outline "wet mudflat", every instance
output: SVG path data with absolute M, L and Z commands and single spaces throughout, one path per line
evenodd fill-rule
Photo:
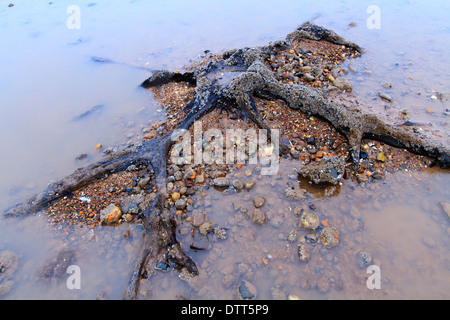
M 443 188 L 433 188 L 430 181 L 446 183 L 432 172 L 405 172 L 393 174 L 388 173 L 385 180 L 362 185 L 349 181 L 324 196 L 322 191 L 310 187 L 307 199 L 301 202 L 288 199 L 284 193 L 284 188 L 291 183 L 298 184 L 298 180 L 290 178 L 294 160 L 281 161 L 281 176 L 269 178 L 258 176 L 248 167 L 242 167 L 239 171 L 243 181 L 254 181 L 255 185 L 249 190 L 244 189 L 232 194 L 212 189 L 206 190 L 194 205 L 191 218 L 179 219 L 187 221 L 179 225 L 179 238 L 187 251 L 199 265 L 199 276 L 191 277 L 177 272 L 155 271 L 149 282 L 143 281 L 139 297 L 145 299 L 240 299 L 239 288 L 242 281 L 249 281 L 257 290 L 256 299 L 446 299 L 449 282 L 448 240 L 449 236 L 448 218 L 438 203 L 439 199 L 448 198 L 448 192 Z M 367 267 L 374 264 L 381 267 L 381 289 L 368 289 L 366 282 L 368 278 Z M 338 229 L 338 245 L 328 248 L 319 236 L 326 225 Z M 315 215 L 319 223 L 315 231 L 307 230 L 300 223 L 302 209 Z M 259 209 L 267 216 L 263 224 L 257 222 L 251 214 L 255 209 L 254 200 L 262 197 L 266 200 Z M 212 232 L 202 235 L 199 231 L 202 222 L 212 224 Z M 309 258 L 301 260 L 299 256 L 299 246 L 307 249 Z M 217 236 L 213 228 L 226 230 L 225 240 Z M 397 183 L 407 187 L 398 190 Z M 245 171 L 253 173 L 245 177 Z M 421 190 L 419 197 L 416 190 Z

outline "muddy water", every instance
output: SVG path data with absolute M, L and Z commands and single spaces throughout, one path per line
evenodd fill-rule
M 46 185 L 103 156 L 95 147 L 100 142 L 104 148 L 125 145 L 150 121 L 162 117 L 157 103 L 148 91 L 139 88 L 138 84 L 148 77 L 151 69 L 166 68 L 177 70 L 207 49 L 215 52 L 236 47 L 259 45 L 283 38 L 303 21 L 316 17 L 315 22 L 331 29 L 366 48 L 366 54 L 351 63 L 356 73 L 348 72 L 355 93 L 373 110 L 396 122 L 403 119 L 402 110 L 412 120 L 432 124 L 421 127 L 423 133 L 448 144 L 447 102 L 431 98 L 438 93 L 448 91 L 450 68 L 448 52 L 450 44 L 447 16 L 450 4 L 446 1 L 404 1 L 400 2 L 376 1 L 382 13 L 380 29 L 368 29 L 366 23 L 370 1 L 343 1 L 335 4 L 328 1 L 302 2 L 297 1 L 212 3 L 208 1 L 162 2 L 133 1 L 126 4 L 112 4 L 104 0 L 80 4 L 80 29 L 69 29 L 66 24 L 70 15 L 66 11 L 71 2 L 37 2 L 15 1 L 13 8 L 3 1 L 0 10 L 0 94 L 2 98 L 0 124 L 0 209 L 5 208 L 42 190 Z M 176 272 L 155 275 L 156 292 L 148 292 L 150 298 L 225 298 L 233 296 L 233 287 L 225 288 L 221 282 L 230 267 L 243 262 L 250 270 L 239 270 L 258 290 L 258 298 L 271 298 L 271 287 L 302 298 L 447 298 L 450 278 L 448 262 L 449 224 L 439 205 L 439 201 L 449 201 L 447 173 L 434 171 L 419 173 L 404 172 L 390 175 L 382 182 L 360 186 L 347 182 L 328 196 L 318 190 L 311 199 L 321 217 L 339 229 L 341 239 L 337 247 L 328 250 L 317 246 L 312 249 L 310 266 L 301 264 L 296 257 L 296 244 L 284 240 L 299 220 L 288 209 L 295 204 L 286 201 L 281 189 L 265 184 L 257 184 L 251 196 L 260 193 L 267 198 L 266 209 L 273 213 L 265 226 L 257 226 L 230 209 L 230 204 L 244 195 L 222 195 L 213 190 L 206 192 L 212 201 L 211 221 L 230 229 L 228 240 L 215 243 L 209 251 L 190 252 L 201 267 L 200 284 L 205 274 L 219 291 L 208 296 L 209 289 L 196 290 L 179 279 Z M 93 240 L 89 230 L 79 229 L 70 238 L 48 228 L 45 219 L 37 216 L 29 219 L 0 221 L 0 250 L 12 250 L 21 256 L 14 289 L 4 298 L 63 298 L 92 299 L 102 292 L 109 298 L 119 298 L 126 284 L 131 257 L 138 244 L 139 230 L 132 229 L 130 240 L 122 239 L 123 227 L 98 229 Z M 68 290 L 65 282 L 67 274 L 50 284 L 39 283 L 39 269 L 62 248 L 74 246 L 82 273 L 82 290 Z M 360 249 L 370 253 L 374 263 L 381 267 L 381 290 L 368 290 L 365 282 L 368 275 L 354 260 Z M 283 178 L 275 182 L 284 188 L 293 165 L 282 163 Z M 325 293 L 318 291 L 316 282 L 321 278 L 327 278 L 331 289 Z M 392 104 L 379 99 L 378 92 L 389 94 L 393 99 Z M 355 218 L 349 214 L 350 206 L 355 206 L 360 214 Z M 283 220 L 279 227 L 272 224 L 278 214 Z M 92 61 L 92 56 L 110 59 L 104 62 Z M 88 156 L 84 161 L 74 159 L 85 152 Z M 392 83 L 392 88 L 384 88 L 386 82 Z
M 295 173 L 296 161 L 282 160 L 278 175 L 271 177 L 242 173 L 252 171 L 251 167 L 243 167 L 236 177 L 244 181 L 256 181 L 255 186 L 249 191 L 230 194 L 214 189 L 206 190 L 203 197 L 198 197 L 194 209 L 206 211 L 206 221 L 211 221 L 215 226 L 227 229 L 227 240 L 220 240 L 209 234 L 210 243 L 208 250 L 191 249 L 194 236 L 191 224 L 181 223 L 178 229 L 178 238 L 188 253 L 199 265 L 200 273 L 198 277 L 180 280 L 175 272 L 169 275 L 163 273 L 154 275 L 149 288 L 143 286 L 142 297 L 153 299 L 163 298 L 232 299 L 237 298 L 237 288 L 243 279 L 255 285 L 258 299 L 290 298 L 309 299 L 448 299 L 449 273 L 449 232 L 448 218 L 438 203 L 443 199 L 448 199 L 448 181 L 437 172 L 404 172 L 388 175 L 384 181 L 363 185 L 345 181 L 341 186 L 319 189 L 298 181 Z M 298 226 L 299 216 L 294 213 L 296 207 L 312 212 L 318 216 L 323 224 L 337 228 L 339 235 L 339 245 L 328 249 L 320 242 L 312 242 L 309 235 L 319 236 L 320 231 L 307 231 Z M 251 213 L 254 208 L 253 200 L 257 197 L 265 197 L 266 201 L 260 209 L 266 214 L 267 220 L 263 226 L 252 223 Z M 288 185 L 299 186 L 308 190 L 308 199 L 300 201 L 287 199 L 283 191 Z M 371 273 L 367 269 L 371 264 L 380 267 L 380 289 L 368 288 L 367 281 Z M 307 263 L 298 259 L 298 244 L 303 244 L 309 252 L 310 257 Z M 363 260 L 359 255 L 364 253 L 371 260 Z

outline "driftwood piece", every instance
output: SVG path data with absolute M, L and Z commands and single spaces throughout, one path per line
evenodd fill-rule
M 259 127 L 267 130 L 270 139 L 270 129 L 259 114 L 253 96 L 283 99 L 292 109 L 327 120 L 348 139 L 354 166 L 358 166 L 361 140 L 367 138 L 378 140 L 396 147 L 405 148 L 415 153 L 432 157 L 440 167 L 448 167 L 450 163 L 450 153 L 448 147 L 420 137 L 406 128 L 385 123 L 375 115 L 366 113 L 356 107 L 343 108 L 329 101 L 323 92 L 302 84 L 282 84 L 276 80 L 274 73 L 265 65 L 265 60 L 278 50 L 289 47 L 295 39 L 311 39 L 317 41 L 326 41 L 350 48 L 360 53 L 364 51 L 357 45 L 347 41 L 332 31 L 306 22 L 283 40 L 261 47 L 236 49 L 223 53 L 223 59 L 211 63 L 192 72 L 183 73 L 164 71 L 155 71 L 153 75 L 141 84 L 144 88 L 151 88 L 175 81 L 185 81 L 196 86 L 196 95 L 185 108 L 186 116 L 176 129 L 189 129 L 195 121 L 215 109 L 226 107 L 244 119 L 250 119 Z M 159 195 L 145 213 L 146 222 L 143 240 L 128 287 L 124 295 L 127 299 L 135 298 L 143 268 L 149 262 L 168 261 L 181 267 L 186 267 L 193 275 L 198 272 L 194 262 L 182 252 L 175 235 L 175 224 L 169 210 L 165 209 L 163 202 L 166 196 L 166 166 L 168 153 L 173 143 L 170 132 L 165 135 L 145 142 L 141 146 L 123 152 L 96 163 L 77 170 L 71 175 L 51 185 L 40 194 L 25 202 L 8 209 L 5 215 L 26 215 L 46 208 L 50 203 L 79 188 L 107 174 L 124 170 L 131 164 L 145 166 L 154 174 Z M 289 148 L 280 142 L 280 153 L 288 152 Z M 149 250 L 152 245 L 158 249 Z

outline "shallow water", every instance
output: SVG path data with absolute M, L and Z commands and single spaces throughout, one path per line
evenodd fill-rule
M 388 175 L 384 181 L 361 185 L 348 181 L 337 187 L 329 187 L 325 196 L 323 191 L 300 182 L 300 187 L 308 187 L 309 197 L 303 201 L 290 200 L 285 197 L 284 190 L 290 181 L 298 185 L 294 169 L 297 161 L 283 160 L 280 164 L 280 176 L 238 175 L 243 182 L 257 181 L 252 190 L 228 195 L 215 189 L 205 190 L 205 195 L 196 200 L 195 210 L 205 210 L 207 221 L 211 221 L 214 225 L 227 230 L 227 240 L 218 240 L 209 234 L 210 248 L 205 251 L 190 248 L 194 238 L 191 223 L 181 223 L 178 229 L 178 238 L 187 252 L 199 266 L 199 276 L 188 280 L 189 286 L 177 277 L 176 271 L 169 275 L 162 273 L 154 275 L 148 283 L 143 283 L 140 297 L 154 299 L 173 299 L 185 297 L 196 299 L 236 299 L 238 286 L 241 280 L 249 281 L 257 288 L 257 299 L 274 299 L 274 292 L 282 292 L 283 298 L 294 297 L 302 299 L 448 299 L 449 273 L 449 230 L 448 219 L 439 205 L 440 199 L 449 199 L 448 184 L 444 175 L 434 172 L 402 172 Z M 336 247 L 326 248 L 319 242 L 304 241 L 307 234 L 319 235 L 319 231 L 307 231 L 298 227 L 299 217 L 294 213 L 297 206 L 315 214 L 327 224 L 338 229 L 340 242 Z M 261 226 L 251 221 L 254 197 L 265 197 L 266 201 L 261 209 L 267 216 L 267 222 Z M 381 289 L 372 289 L 367 286 L 369 264 L 381 267 Z M 298 260 L 298 244 L 304 244 L 311 255 L 307 263 Z M 371 255 L 371 262 L 361 266 L 358 256 L 362 251 Z M 288 238 L 293 231 L 297 235 L 295 241 Z M 319 288 L 318 281 L 325 281 L 325 287 Z M 240 169 L 251 172 L 251 166 Z M 241 208 L 247 209 L 249 213 L 244 213 Z
M 101 142 L 104 148 L 127 144 L 149 121 L 163 117 L 150 92 L 139 87 L 153 69 L 166 68 L 177 71 L 207 50 L 216 52 L 237 47 L 261 45 L 283 38 L 303 22 L 315 16 L 317 22 L 367 49 L 362 57 L 351 62 L 357 73 L 348 73 L 356 94 L 373 109 L 398 122 L 400 110 L 406 109 L 411 120 L 433 124 L 422 127 L 424 134 L 449 144 L 449 129 L 446 111 L 449 102 L 431 99 L 432 95 L 447 91 L 450 83 L 450 32 L 447 20 L 450 4 L 446 1 L 377 1 L 381 14 L 381 29 L 368 29 L 366 23 L 370 1 L 322 1 L 232 2 L 191 1 L 151 2 L 141 0 L 118 4 L 105 1 L 80 4 L 80 29 L 69 29 L 65 23 L 70 16 L 66 11 L 71 2 L 39 2 L 15 1 L 13 8 L 3 1 L 0 7 L 0 94 L 2 98 L 0 124 L 0 206 L 2 210 L 44 189 L 46 185 L 103 156 L 94 147 Z M 295 247 L 285 248 L 286 242 L 272 240 L 293 226 L 294 217 L 286 215 L 283 230 L 263 225 L 263 231 L 249 225 L 258 241 L 252 244 L 254 251 L 250 261 L 255 273 L 252 283 L 257 287 L 261 298 L 270 298 L 270 288 L 275 286 L 287 294 L 293 294 L 303 298 L 428 298 L 447 299 L 450 276 L 448 259 L 449 223 L 439 205 L 439 201 L 449 201 L 447 172 L 395 173 L 382 182 L 359 187 L 347 181 L 335 196 L 318 199 L 320 213 L 339 225 L 343 240 L 331 253 L 318 251 L 326 263 L 318 270 L 343 282 L 343 289 L 321 293 L 314 289 L 303 289 L 301 279 L 288 280 L 302 267 L 295 259 Z M 121 228 L 99 229 L 96 242 L 86 240 L 91 236 L 88 230 L 77 231 L 86 241 L 80 243 L 78 262 L 82 271 L 82 290 L 67 290 L 64 279 L 49 288 L 37 283 L 35 274 L 46 260 L 54 255 L 65 243 L 39 216 L 20 221 L 14 220 L 0 221 L 0 250 L 9 249 L 22 255 L 14 290 L 4 298 L 62 298 L 93 299 L 103 290 L 108 298 L 121 298 L 132 264 L 129 260 L 138 245 L 138 234 L 128 242 L 121 239 Z M 226 240 L 210 251 L 193 254 L 208 271 L 213 264 L 218 266 L 212 279 L 219 284 L 223 276 L 219 271 L 242 258 L 243 249 Z M 364 282 L 368 275 L 351 260 L 359 249 L 370 252 L 382 269 L 382 290 L 368 290 Z M 174 273 L 157 275 L 162 288 L 151 298 L 205 297 L 202 292 L 193 293 Z M 362 230 L 351 230 L 347 212 L 350 201 L 362 211 L 360 219 L 364 226 Z M 288 250 L 287 258 L 263 263 L 261 259 L 271 251 Z M 388 104 L 377 97 L 379 91 L 393 96 L 393 104 Z M 272 197 L 266 205 L 278 201 L 281 208 L 289 207 L 281 198 Z M 422 242 L 425 235 L 433 237 L 434 246 L 428 247 Z M 228 218 L 216 214 L 212 217 L 219 223 L 229 223 Z M 98 105 L 103 106 L 78 120 L 73 120 Z M 231 291 L 224 288 L 217 297 L 230 297 Z M 114 245 L 106 259 L 104 245 Z M 95 62 L 92 57 L 106 58 L 112 62 Z M 85 152 L 88 158 L 81 161 L 74 159 Z M 282 170 L 291 171 L 291 165 L 285 163 Z M 391 89 L 383 88 L 385 82 L 393 83 Z

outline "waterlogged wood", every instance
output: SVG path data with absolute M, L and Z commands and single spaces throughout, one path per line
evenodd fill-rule
M 266 59 L 280 50 L 289 48 L 293 41 L 301 39 L 308 39 L 316 41 L 325 41 L 347 47 L 360 53 L 364 50 L 357 45 L 347 41 L 332 31 L 307 22 L 282 40 L 261 47 L 236 49 L 224 53 L 222 59 L 187 73 L 157 71 L 140 85 L 149 88 L 171 82 L 186 81 L 196 86 L 196 95 L 184 109 L 186 115 L 180 124 L 176 129 L 189 129 L 195 121 L 217 108 L 230 110 L 242 118 L 252 120 L 259 128 L 267 129 L 268 140 L 272 137 L 270 128 L 266 125 L 258 111 L 253 96 L 283 99 L 292 109 L 327 120 L 348 139 L 354 166 L 358 166 L 361 140 L 365 138 L 376 139 L 396 147 L 405 148 L 415 153 L 428 156 L 434 159 L 436 164 L 447 168 L 450 164 L 450 153 L 448 147 L 421 137 L 403 126 L 395 126 L 384 122 L 375 115 L 364 112 L 355 105 L 347 108 L 343 108 L 329 101 L 323 92 L 302 84 L 283 84 L 277 81 L 273 71 L 269 70 L 265 64 Z M 30 214 L 46 208 L 52 202 L 108 174 L 125 170 L 128 166 L 133 165 L 146 167 L 154 176 L 158 191 L 158 196 L 151 206 L 145 210 L 145 230 L 142 243 L 124 298 L 131 299 L 136 298 L 140 278 L 145 265 L 165 261 L 171 262 L 182 268 L 186 268 L 194 275 L 198 273 L 195 263 L 184 254 L 175 237 L 175 223 L 169 210 L 164 208 L 163 201 L 166 197 L 166 166 L 168 153 L 173 143 L 171 136 L 172 132 L 168 132 L 165 136 L 150 139 L 139 146 L 80 169 L 58 182 L 50 185 L 40 194 L 7 210 L 6 215 L 13 216 Z M 288 152 L 290 148 L 280 142 L 280 154 Z M 93 60 L 99 62 L 112 62 L 104 59 Z

